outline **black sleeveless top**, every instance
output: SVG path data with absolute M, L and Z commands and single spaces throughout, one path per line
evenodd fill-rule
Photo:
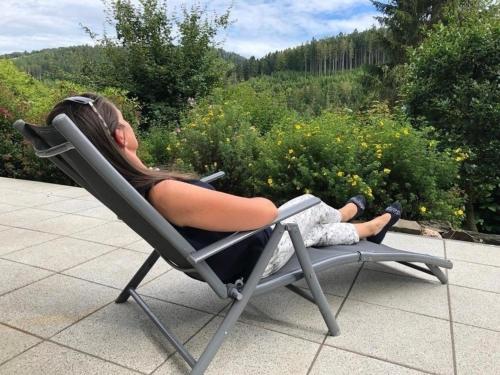
M 233 282 L 240 278 L 246 279 L 249 275 L 268 241 L 272 232 L 270 227 L 265 229 L 213 256 L 207 259 L 207 262 L 224 283 Z M 228 236 L 232 232 L 225 232 L 209 231 L 197 228 L 189 227 L 180 227 L 171 223 L 174 228 L 197 250 L 198 250 Z M 189 180 L 185 182 L 209 189 L 216 190 L 211 184 L 197 180 Z M 137 191 L 147 199 L 150 190 L 153 185 L 137 188 Z

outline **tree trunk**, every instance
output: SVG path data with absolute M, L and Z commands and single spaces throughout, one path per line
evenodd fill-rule
M 476 223 L 475 212 L 473 202 L 469 199 L 468 199 L 465 204 L 466 213 L 465 224 L 465 229 L 478 232 L 478 229 Z

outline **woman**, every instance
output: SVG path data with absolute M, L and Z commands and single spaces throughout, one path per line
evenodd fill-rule
M 65 113 L 117 170 L 135 188 L 192 244 L 196 250 L 227 236 L 229 232 L 257 229 L 270 224 L 277 217 L 278 209 L 270 200 L 261 197 L 247 198 L 216 191 L 211 185 L 198 180 L 195 175 L 170 171 L 154 171 L 146 167 L 137 155 L 138 142 L 131 126 L 123 117 L 121 112 L 109 101 L 93 94 L 84 94 L 78 97 L 68 98 L 57 104 L 47 118 L 48 126 L 58 114 Z M 387 231 L 401 216 L 401 206 L 397 202 L 388 207 L 383 214 L 368 222 L 353 224 L 347 222 L 361 215 L 365 207 L 364 196 L 357 196 L 350 199 L 345 206 L 337 210 L 327 205 L 323 202 L 286 220 L 298 224 L 306 246 L 324 246 L 340 244 L 353 244 L 364 238 L 377 243 L 382 241 Z M 272 228 L 268 228 L 208 259 L 208 263 L 224 282 L 233 282 L 239 278 L 248 276 L 270 236 Z M 293 247 L 287 232 L 281 240 L 263 276 L 268 276 L 282 267 L 293 254 Z M 282 207 L 304 199 L 306 195 L 290 200 Z

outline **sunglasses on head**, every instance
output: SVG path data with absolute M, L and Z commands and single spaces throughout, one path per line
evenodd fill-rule
M 74 97 L 69 97 L 64 99 L 63 102 L 68 101 L 76 103 L 85 105 L 89 105 L 96 114 L 100 120 L 107 130 L 111 133 L 111 129 L 110 128 L 107 124 L 102 116 L 98 111 L 93 104 L 95 100 L 87 97 L 79 96 L 72 96 Z

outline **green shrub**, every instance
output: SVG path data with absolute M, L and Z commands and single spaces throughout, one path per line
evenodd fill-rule
M 447 26 L 439 25 L 432 31 L 422 45 L 412 51 L 407 76 L 407 82 L 404 88 L 408 110 L 412 117 L 436 128 L 444 146 L 457 149 L 457 158 L 462 162 L 460 184 L 467 196 L 466 207 L 468 229 L 477 230 L 476 223 L 480 230 L 500 233 L 500 170 L 498 166 L 500 162 L 500 24 L 498 20 L 499 5 L 495 4 L 487 11 L 482 11 L 476 14 L 465 14 L 462 21 L 458 18 Z
M 43 125 L 47 115 L 56 103 L 66 97 L 88 91 L 85 87 L 65 81 L 45 82 L 38 81 L 27 74 L 18 70 L 10 60 L 0 60 L 0 152 L 2 156 L 0 160 L 0 176 L 28 179 L 67 184 L 73 184 L 68 178 L 47 160 L 40 159 L 35 156 L 31 146 L 24 142 L 21 135 L 11 126 L 15 120 L 22 119 L 30 123 Z M 123 112 L 125 117 L 134 125 L 138 124 L 137 106 L 134 101 L 126 98 L 125 94 L 122 90 L 107 88 L 100 93 L 111 99 Z
M 148 162 L 175 165 L 193 170 L 204 176 L 218 170 L 225 170 L 229 176 L 218 183 L 221 190 L 246 196 L 261 195 L 269 197 L 278 204 L 306 192 L 321 197 L 325 202 L 338 207 L 350 196 L 361 193 L 371 202 L 369 214 L 380 213 L 387 204 L 397 199 L 404 205 L 406 219 L 443 219 L 458 225 L 462 217 L 463 209 L 460 194 L 455 185 L 458 164 L 450 153 L 437 151 L 437 144 L 430 129 L 414 130 L 405 119 L 389 115 L 387 108 L 377 109 L 366 114 L 340 113 L 326 113 L 312 120 L 305 120 L 291 112 L 281 111 L 279 116 L 269 112 L 272 117 L 264 120 L 270 126 L 268 131 L 259 131 L 254 113 L 255 102 L 246 99 L 255 95 L 245 86 L 235 90 L 232 95 L 239 92 L 242 100 L 230 99 L 223 95 L 215 95 L 200 104 L 189 113 L 177 131 L 163 132 L 159 129 L 146 135 L 143 154 Z

